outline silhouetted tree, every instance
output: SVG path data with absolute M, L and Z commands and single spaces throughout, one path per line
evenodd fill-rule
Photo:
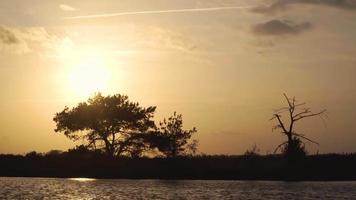
M 251 148 L 246 150 L 244 154 L 246 157 L 252 157 L 259 156 L 260 149 L 258 148 L 256 144 L 254 144 Z
M 275 129 L 281 130 L 282 134 L 283 134 L 287 137 L 287 141 L 283 142 L 282 144 L 278 145 L 274 152 L 277 152 L 280 148 L 284 154 L 289 157 L 298 157 L 303 156 L 306 154 L 304 142 L 301 140 L 306 140 L 315 144 L 319 144 L 316 142 L 308 138 L 304 135 L 299 133 L 296 133 L 294 129 L 296 123 L 303 119 L 311 117 L 318 116 L 322 119 L 326 111 L 325 109 L 321 111 L 315 113 L 310 110 L 310 108 L 306 108 L 304 107 L 306 103 L 297 103 L 295 97 L 290 98 L 285 94 L 284 95 L 288 106 L 275 110 L 275 111 L 271 120 L 276 120 L 277 124 L 273 128 L 272 130 L 277 130 Z M 286 113 L 287 117 L 286 122 L 282 120 L 282 113 Z
M 133 158 L 137 158 L 142 157 L 144 152 L 151 150 L 151 149 L 147 140 L 145 139 L 149 136 L 155 133 L 155 131 L 153 130 L 148 130 L 150 131 L 135 134 L 131 136 L 131 137 L 127 139 L 126 144 L 127 148 L 125 148 L 127 155 Z
M 73 148 L 68 149 L 67 153 L 68 152 L 70 154 L 84 154 L 88 152 L 92 152 L 88 147 L 82 144 L 83 145 L 79 145 Z
M 132 148 L 138 149 L 132 144 L 138 139 L 137 135 L 148 132 L 148 130 L 155 127 L 154 121 L 152 120 L 156 107 L 151 106 L 146 108 L 141 107 L 138 103 L 130 102 L 127 96 L 118 94 L 111 96 L 103 96 L 99 93 L 93 97 L 88 99 L 87 102 L 82 102 L 72 109 L 65 107 L 63 111 L 56 113 L 54 120 L 56 123 L 56 132 L 62 132 L 69 138 L 73 140 L 85 139 L 88 143 L 87 146 L 93 149 L 101 149 L 111 156 L 120 155 L 131 152 Z
M 195 127 L 189 130 L 183 130 L 183 122 L 182 115 L 174 112 L 173 116 L 169 117 L 168 120 L 164 118 L 163 122 L 160 122 L 160 126 L 157 130 L 154 135 L 149 135 L 150 140 L 150 144 L 152 148 L 157 148 L 161 152 L 167 157 L 175 157 L 183 155 L 192 154 L 196 153 L 197 147 L 197 140 L 189 141 L 194 133 L 198 132 Z
M 41 153 L 37 153 L 36 151 L 32 151 L 28 153 L 24 156 L 27 158 L 32 159 L 37 159 L 43 156 L 42 155 Z
M 288 143 L 287 144 L 289 145 L 283 145 L 283 147 L 281 149 L 282 153 L 292 159 L 304 158 L 307 153 L 306 148 L 305 150 L 305 145 L 301 139 L 297 137 L 293 137 L 293 139 Z
M 44 155 L 51 157 L 55 157 L 60 155 L 64 152 L 60 150 L 51 150 L 49 151 Z

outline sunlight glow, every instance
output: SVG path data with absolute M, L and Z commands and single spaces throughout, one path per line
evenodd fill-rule
M 61 70 L 59 77 L 59 82 L 65 94 L 67 94 L 70 99 L 86 99 L 97 92 L 106 93 L 111 90 L 111 74 L 113 73 L 112 64 L 109 55 L 98 46 L 94 45 L 90 46 L 84 46 L 76 45 L 73 41 L 68 38 L 65 38 L 56 45 L 56 58 L 58 59 Z
M 77 181 L 82 182 L 94 181 L 97 179 L 89 178 L 69 178 L 69 180 Z
M 109 73 L 105 66 L 104 61 L 100 57 L 96 56 L 91 56 L 89 57 L 82 57 L 78 65 L 73 67 L 73 68 L 69 73 L 69 86 L 77 95 L 87 97 L 91 95 L 96 92 L 101 92 L 106 90 L 108 86 Z

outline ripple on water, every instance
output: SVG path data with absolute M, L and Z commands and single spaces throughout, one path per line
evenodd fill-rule
M 190 181 L 186 180 L 176 181 L 150 180 L 118 180 L 78 178 L 65 179 L 55 178 L 14 178 L 0 177 L 0 199 L 81 199 L 85 200 L 90 199 L 171 199 L 356 199 L 356 182 L 285 182 L 253 181 L 210 181 L 196 180 Z

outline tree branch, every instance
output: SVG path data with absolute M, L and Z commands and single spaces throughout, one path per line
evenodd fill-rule
M 310 109 L 309 108 L 305 108 L 303 112 L 302 110 L 300 113 L 294 115 L 293 118 L 295 118 L 301 115 L 305 114 L 310 113 Z
M 278 149 L 279 149 L 289 141 L 286 141 L 284 142 L 277 146 L 277 147 L 274 151 L 274 153 L 276 153 Z
M 326 110 L 325 109 L 317 113 L 313 113 L 305 115 L 300 115 L 300 117 L 294 119 L 294 121 L 296 121 L 300 120 L 304 118 L 316 116 L 320 115 L 326 112 Z
M 285 93 L 283 93 L 284 96 L 287 101 L 287 102 L 289 106 L 289 108 L 293 106 L 292 105 L 289 99 Z
M 279 123 L 281 128 L 282 128 L 283 132 L 287 134 L 287 131 L 283 123 L 280 118 L 280 115 L 276 114 L 275 115 L 275 116 L 277 119 Z
M 300 137 L 313 143 L 319 145 L 319 143 L 308 138 L 301 134 L 293 133 L 292 134 L 298 137 Z

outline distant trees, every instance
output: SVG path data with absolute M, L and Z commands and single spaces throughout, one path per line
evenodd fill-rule
M 167 157 L 175 157 L 190 154 L 194 154 L 197 149 L 197 140 L 190 141 L 193 134 L 197 132 L 195 127 L 189 130 L 183 130 L 183 122 L 182 115 L 175 112 L 172 116 L 167 119 L 164 119 L 163 122 L 160 122 L 160 126 L 157 130 L 154 135 L 149 136 L 150 144 L 152 148 L 157 148 L 161 152 Z
M 251 148 L 246 150 L 244 154 L 244 156 L 249 157 L 254 157 L 259 156 L 260 150 L 255 143 Z
M 42 155 L 42 154 L 35 151 L 32 151 L 25 154 L 25 156 L 26 158 L 35 160 L 36 159 L 40 158 Z
M 183 124 L 182 115 L 176 114 L 160 123 L 160 128 L 155 125 L 153 118 L 156 107 L 152 106 L 145 108 L 136 103 L 129 101 L 128 97 L 124 95 L 103 96 L 99 93 L 86 102 L 82 102 L 72 109 L 65 107 L 63 111 L 55 114 L 54 120 L 56 123 L 56 132 L 61 132 L 69 138 L 75 141 L 82 139 L 87 142 L 85 147 L 98 151 L 101 150 L 110 156 L 114 156 L 127 155 L 133 157 L 139 157 L 148 150 L 157 149 L 168 157 L 175 157 L 188 152 L 195 152 L 197 147 L 197 141 L 189 142 L 192 134 L 196 132 L 195 128 L 188 130 L 183 130 Z
M 311 142 L 315 144 L 319 144 L 315 141 L 310 139 L 304 135 L 296 132 L 294 128 L 295 128 L 296 123 L 303 119 L 318 116 L 322 119 L 326 111 L 325 109 L 318 112 L 313 112 L 308 108 L 304 107 L 306 103 L 298 103 L 295 97 L 289 98 L 285 93 L 284 96 L 288 106 L 277 109 L 273 114 L 272 120 L 274 120 L 278 123 L 271 130 L 280 130 L 282 134 L 287 137 L 287 140 L 276 147 L 275 152 L 281 149 L 284 154 L 291 158 L 296 157 L 304 156 L 306 154 L 304 140 Z M 287 113 L 286 116 L 287 119 L 284 122 L 282 119 L 282 114 Z
M 136 140 L 140 138 L 136 136 L 147 132 L 155 127 L 154 121 L 152 119 L 156 107 L 152 106 L 145 108 L 142 107 L 137 103 L 130 102 L 127 96 L 123 95 L 103 96 L 100 93 L 91 98 L 86 102 L 79 103 L 78 106 L 71 109 L 65 106 L 64 110 L 56 114 L 53 120 L 56 122 L 56 132 L 62 132 L 69 138 L 76 141 L 76 140 L 83 139 L 88 142 L 87 147 L 94 149 L 103 149 L 109 156 L 118 156 L 126 153 L 130 154 L 132 151 L 137 150 Z

